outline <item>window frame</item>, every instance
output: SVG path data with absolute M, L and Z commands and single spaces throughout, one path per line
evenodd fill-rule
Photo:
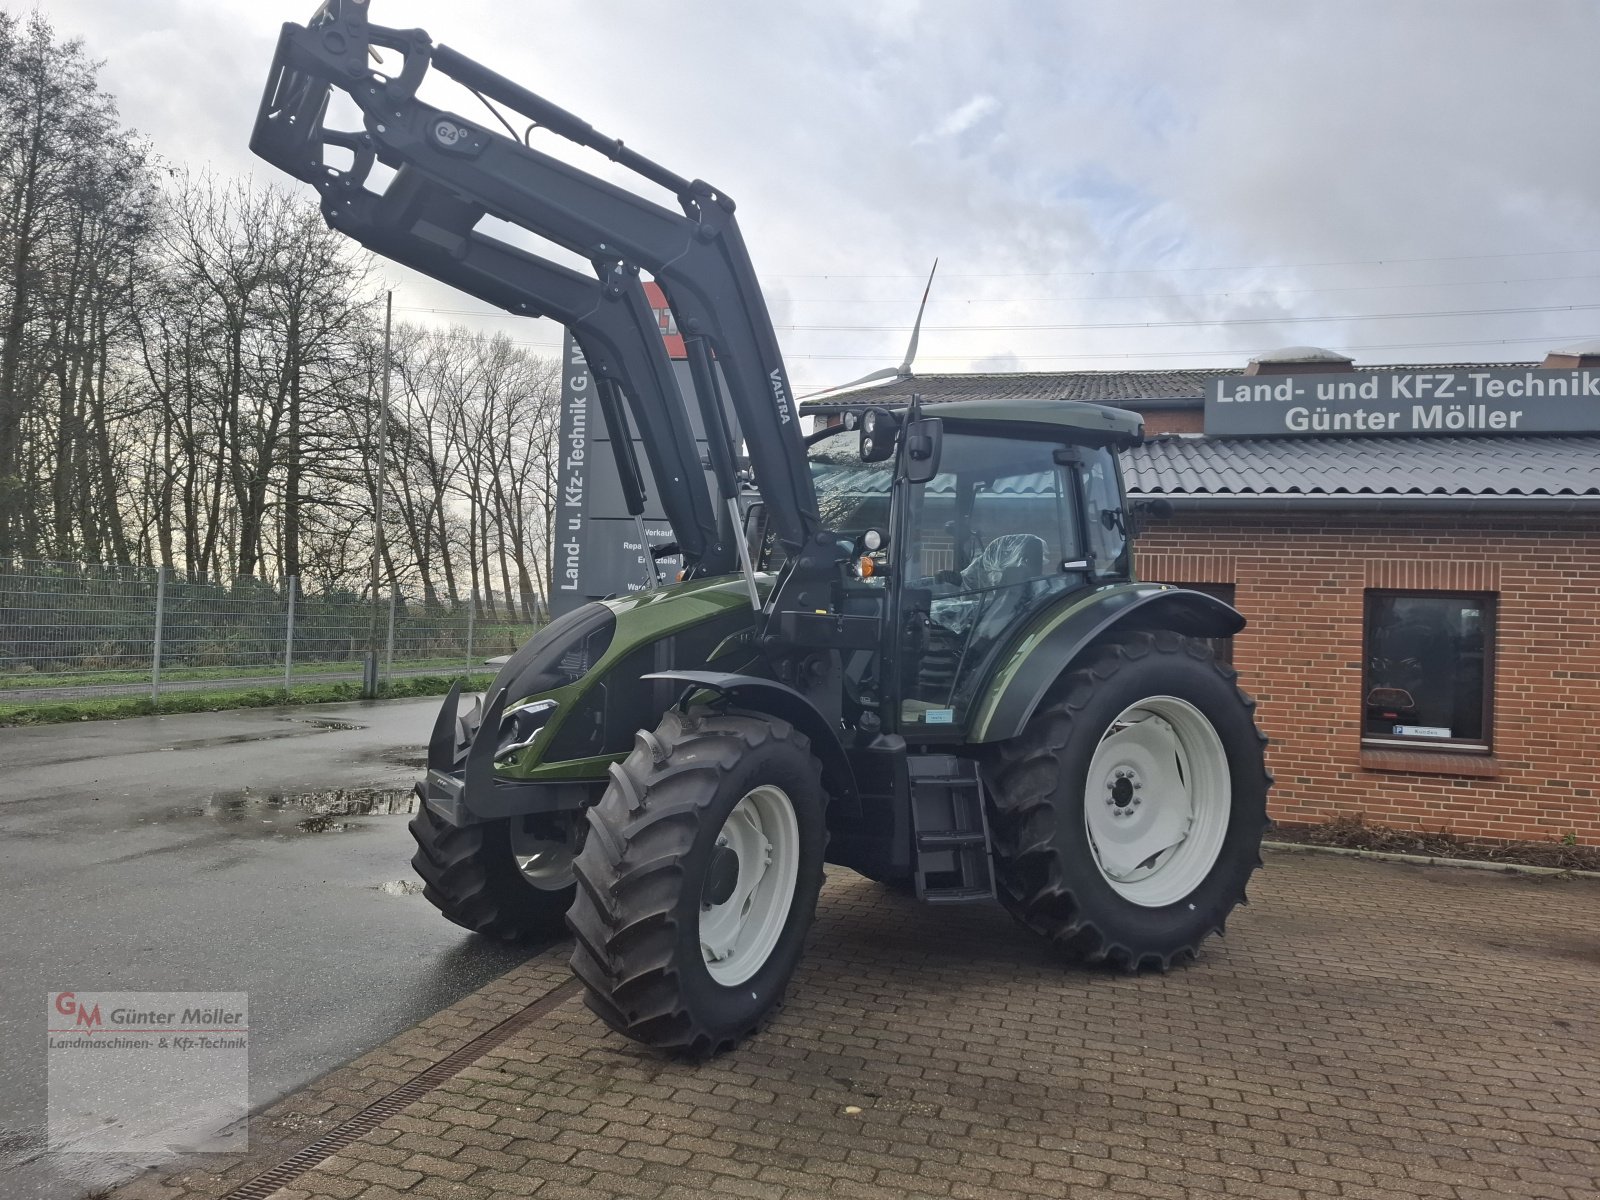
M 1498 593 L 1466 590 L 1402 588 L 1365 588 L 1363 596 L 1361 635 L 1361 686 L 1358 698 L 1358 725 L 1361 747 L 1386 750 L 1407 749 L 1490 756 L 1494 749 L 1494 704 L 1497 651 L 1496 640 L 1498 625 Z M 1482 736 L 1477 738 L 1446 738 L 1384 736 L 1367 732 L 1366 700 L 1372 691 L 1370 637 L 1373 624 L 1375 602 L 1382 598 L 1402 598 L 1406 597 L 1464 600 L 1476 602 L 1481 612 L 1484 660 L 1481 704 Z

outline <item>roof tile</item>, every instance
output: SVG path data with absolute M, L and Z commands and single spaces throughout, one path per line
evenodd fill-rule
M 1287 439 L 1226 439 L 1170 435 L 1154 437 L 1123 455 L 1129 492 L 1142 496 L 1243 495 L 1387 495 L 1554 496 L 1600 495 L 1600 437 L 1394 437 Z

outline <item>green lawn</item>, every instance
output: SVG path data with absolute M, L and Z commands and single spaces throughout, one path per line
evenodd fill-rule
M 307 704 L 360 699 L 359 682 L 302 684 L 285 693 L 283 687 L 171 693 L 154 702 L 148 697 L 116 697 L 50 701 L 0 703 L 0 726 L 38 725 L 77 721 L 112 719 L 151 715 Z M 470 674 L 442 674 L 398 678 L 379 690 L 380 698 L 398 698 L 444 694 L 459 678 L 469 690 L 484 690 L 494 681 L 491 673 Z
M 135 669 L 124 669 L 42 672 L 0 672 L 0 689 L 43 689 L 97 685 L 140 685 L 149 683 L 150 671 L 148 665 Z M 279 665 L 239 666 L 163 667 L 161 677 L 162 683 L 171 683 L 244 678 L 283 679 L 283 666 Z M 338 661 L 299 660 L 292 665 L 292 676 L 319 675 L 345 672 L 359 677 L 363 660 L 357 658 Z M 393 670 L 432 669 L 444 674 L 469 669 L 464 656 L 448 657 L 431 656 L 418 658 L 395 658 Z M 481 665 L 483 657 L 475 653 L 473 666 Z M 384 662 L 380 653 L 380 670 Z

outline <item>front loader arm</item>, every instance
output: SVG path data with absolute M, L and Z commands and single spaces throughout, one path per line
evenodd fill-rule
M 329 0 L 306 27 L 285 25 L 251 145 L 258 155 L 324 190 L 324 212 L 335 227 L 358 217 L 359 199 L 323 160 L 324 146 L 338 146 L 426 178 L 472 209 L 513 223 L 593 261 L 649 271 L 663 288 L 686 340 L 702 406 L 713 407 L 717 383 L 712 356 L 726 383 L 757 481 L 779 538 L 793 550 L 803 546 L 820 525 L 796 411 L 774 331 L 728 199 L 703 182 L 685 180 L 597 132 L 570 114 L 446 47 L 435 47 L 423 31 L 400 31 L 367 24 L 365 0 Z M 594 149 L 647 179 L 674 192 L 683 211 L 673 212 L 500 134 L 418 100 L 415 92 L 430 66 L 567 139 Z M 414 257 L 419 268 L 446 280 L 446 259 L 505 269 L 530 263 L 555 266 L 486 235 L 455 230 L 455 247 Z M 712 465 L 725 503 L 738 495 L 731 468 L 736 450 L 724 420 L 706 420 Z M 346 90 L 364 113 L 364 131 L 342 132 L 322 128 L 331 87 Z M 394 50 L 403 58 L 398 74 L 382 75 L 367 62 L 372 45 Z M 496 271 L 474 270 L 480 283 Z

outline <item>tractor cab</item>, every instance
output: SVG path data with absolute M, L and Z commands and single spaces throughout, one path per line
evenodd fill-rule
M 1059 402 L 972 400 L 941 404 L 916 417 L 879 408 L 843 414 L 808 439 L 808 460 L 822 518 L 852 561 L 842 592 L 845 613 L 880 617 L 887 642 L 879 651 L 853 650 L 843 668 L 853 721 L 868 732 L 888 731 L 920 744 L 964 741 L 978 697 L 1020 629 L 1073 592 L 1132 579 L 1131 530 L 1115 449 L 1136 442 L 1142 431 L 1137 415 L 1106 407 Z M 762 565 L 775 567 L 781 555 L 769 540 Z M 912 458 L 912 446 L 926 445 L 929 458 Z

